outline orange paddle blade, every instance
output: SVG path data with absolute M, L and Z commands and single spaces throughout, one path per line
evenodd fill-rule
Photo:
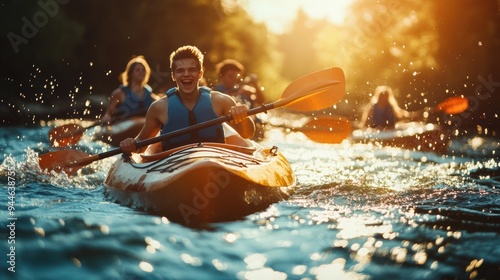
M 347 118 L 341 117 L 326 117 L 321 117 L 315 118 L 308 122 L 301 128 L 293 129 L 295 131 L 299 131 L 304 134 L 310 139 L 316 142 L 321 143 L 325 143 L 334 144 L 341 143 L 345 139 L 349 137 L 352 131 L 352 127 L 350 122 Z
M 77 124 L 70 124 L 57 127 L 49 131 L 49 139 L 51 146 L 56 147 L 62 147 L 70 145 L 75 145 L 81 138 L 85 130 L 83 127 Z
M 334 67 L 325 69 L 302 76 L 292 82 L 285 90 L 282 95 L 283 100 L 291 99 L 291 102 L 285 106 L 288 109 L 302 112 L 319 110 L 324 109 L 337 103 L 342 99 L 345 93 L 345 77 L 342 69 L 340 68 Z
M 463 112 L 468 109 L 469 103 L 468 98 L 456 96 L 458 97 L 451 97 L 445 100 L 437 105 L 436 110 L 441 111 L 447 114 L 459 114 Z
M 63 171 L 68 175 L 72 175 L 82 167 L 88 163 L 81 161 L 86 159 L 90 156 L 82 151 L 74 150 L 62 150 L 60 151 L 52 152 L 44 154 L 39 157 L 39 165 L 42 170 L 54 171 L 59 172 Z

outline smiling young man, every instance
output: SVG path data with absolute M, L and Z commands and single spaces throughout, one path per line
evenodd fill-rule
M 144 140 L 156 136 L 160 130 L 162 135 L 188 126 L 207 121 L 229 114 L 234 118 L 229 124 L 244 138 L 249 138 L 253 136 L 255 129 L 253 121 L 247 117 L 248 106 L 238 104 L 228 95 L 199 86 L 199 82 L 203 75 L 203 55 L 199 49 L 193 46 L 184 46 L 179 48 L 171 54 L 170 59 L 171 75 L 177 86 L 168 91 L 166 96 L 154 102 L 150 107 L 146 116 L 146 121 L 140 133 L 134 139 L 128 138 L 119 143 L 123 152 L 127 153 L 136 152 L 136 141 Z M 224 130 L 222 125 L 215 125 L 167 140 L 162 143 L 162 150 L 171 149 L 185 144 L 203 142 L 224 142 Z

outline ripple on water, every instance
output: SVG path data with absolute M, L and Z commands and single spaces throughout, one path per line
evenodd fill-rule
M 466 275 L 471 278 L 490 277 L 498 270 L 499 251 L 486 245 L 498 243 L 499 221 L 498 164 L 494 159 L 473 159 L 462 157 L 458 160 L 456 156 L 437 156 L 432 154 L 411 152 L 392 148 L 375 150 L 348 144 L 334 145 L 325 145 L 323 149 L 312 149 L 306 144 L 289 144 L 292 148 L 286 150 L 286 155 L 292 164 L 301 187 L 287 203 L 294 213 L 288 215 L 288 226 L 304 231 L 299 225 L 303 224 L 320 232 L 321 225 L 327 225 L 330 234 L 320 234 L 317 239 L 323 248 L 317 252 L 319 258 L 331 260 L 346 259 L 344 269 L 370 275 L 377 275 L 376 279 L 399 278 L 402 272 L 411 279 L 456 277 Z M 267 228 L 274 228 L 273 222 L 283 218 L 284 213 L 268 221 Z M 312 265 L 304 265 L 299 271 L 310 271 Z
M 500 257 L 498 242 L 500 205 L 498 160 L 453 153 L 448 156 L 345 143 L 334 145 L 315 144 L 297 134 L 268 143 L 278 146 L 291 163 L 300 186 L 292 197 L 239 221 L 214 224 L 204 229 L 187 228 L 170 222 L 165 218 L 150 215 L 106 201 L 102 193 L 103 182 L 113 158 L 93 163 L 75 176 L 55 175 L 47 176 L 36 169 L 37 153 L 48 151 L 46 145 L 35 141 L 29 150 L 25 145 L 2 159 L 0 173 L 12 165 L 19 171 L 17 199 L 20 203 L 18 213 L 19 263 L 30 268 L 19 272 L 19 278 L 53 278 L 77 275 L 84 279 L 204 278 L 221 279 L 226 278 L 327 279 L 334 274 L 345 279 L 400 279 L 402 274 L 409 279 L 482 279 L 496 279 Z M 93 153 L 105 151 L 110 147 L 89 143 L 84 140 L 78 148 Z M 0 195 L 0 204 L 5 205 L 7 197 Z M 7 243 L 0 243 L 2 252 Z

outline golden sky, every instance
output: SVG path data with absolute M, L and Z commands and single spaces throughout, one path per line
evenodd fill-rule
M 278 33 L 282 33 L 286 30 L 288 25 L 294 20 L 298 10 L 300 8 L 309 16 L 313 18 L 325 18 L 334 23 L 342 23 L 346 15 L 349 6 L 352 0 L 241 0 L 237 2 L 248 11 L 248 13 L 258 22 L 265 22 L 271 32 Z

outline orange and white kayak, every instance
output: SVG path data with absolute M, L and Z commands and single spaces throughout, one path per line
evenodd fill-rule
M 414 151 L 433 152 L 440 154 L 446 153 L 450 141 L 448 132 L 440 126 L 436 124 L 415 122 L 409 122 L 405 123 L 397 123 L 395 128 L 386 130 L 372 129 L 371 128 L 354 130 L 351 135 L 350 141 L 356 143 L 371 143 L 386 146 L 397 147 Z
M 266 209 L 271 204 L 287 198 L 295 185 L 295 178 L 290 165 L 284 156 L 276 147 L 268 148 L 259 147 L 255 142 L 249 147 L 217 143 L 203 143 L 187 145 L 156 154 L 134 154 L 130 159 L 120 158 L 112 166 L 105 181 L 104 194 L 110 200 L 131 207 L 166 216 L 170 220 L 189 225 L 239 219 L 249 214 Z

